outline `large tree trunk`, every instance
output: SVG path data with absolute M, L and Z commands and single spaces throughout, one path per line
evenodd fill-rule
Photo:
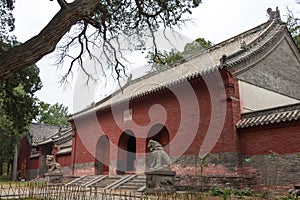
M 18 152 L 18 144 L 16 143 L 14 147 L 14 155 L 12 169 L 12 179 L 13 181 L 17 181 L 17 168 Z
M 48 54 L 54 50 L 57 44 L 61 39 L 71 28 L 75 24 L 79 21 L 90 15 L 94 11 L 96 7 L 100 0 L 76 0 L 71 3 L 66 5 L 62 5 L 61 9 L 38 35 L 30 39 L 24 43 L 10 49 L 0 55 L 0 81 L 6 78 L 15 72 L 22 69 L 34 64 L 38 61 L 44 56 Z

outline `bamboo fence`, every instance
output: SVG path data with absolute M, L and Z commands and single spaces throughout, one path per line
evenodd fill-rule
M 0 185 L 0 199 L 23 199 L 21 198 L 44 200 L 108 200 L 152 200 L 156 199 L 165 200 L 173 200 L 182 199 L 191 200 L 200 198 L 200 194 L 192 193 L 183 193 L 165 194 L 149 195 L 138 192 L 133 191 L 111 190 L 106 190 L 101 188 L 93 187 L 70 186 L 62 185 L 52 185 L 33 183 L 29 183 L 25 184 L 10 184 Z

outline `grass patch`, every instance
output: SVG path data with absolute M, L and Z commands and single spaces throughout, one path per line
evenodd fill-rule
M 6 183 L 10 182 L 10 175 L 1 175 L 0 178 L 0 185 L 2 183 Z

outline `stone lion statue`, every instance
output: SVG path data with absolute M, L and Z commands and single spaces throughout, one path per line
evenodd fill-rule
M 165 151 L 164 150 L 162 146 L 159 142 L 152 140 L 150 140 L 147 147 L 148 147 L 150 151 L 153 158 L 153 162 L 151 163 L 150 170 L 170 170 L 170 167 L 171 161 L 169 157 Z
M 61 171 L 61 165 L 55 161 L 55 159 L 53 155 L 46 155 L 46 164 L 48 167 L 48 172 L 55 172 L 60 173 Z

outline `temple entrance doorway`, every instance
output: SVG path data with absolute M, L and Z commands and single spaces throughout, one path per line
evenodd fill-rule
M 110 147 L 109 138 L 105 135 L 104 135 L 100 137 L 97 143 L 96 149 L 95 168 L 95 174 L 97 175 L 104 174 L 108 174 L 109 172 L 110 153 Z
M 136 138 L 133 132 L 129 130 L 125 130 L 121 135 L 118 144 L 118 158 L 117 169 L 118 167 L 117 173 L 120 174 L 131 173 L 135 173 L 136 167 Z

